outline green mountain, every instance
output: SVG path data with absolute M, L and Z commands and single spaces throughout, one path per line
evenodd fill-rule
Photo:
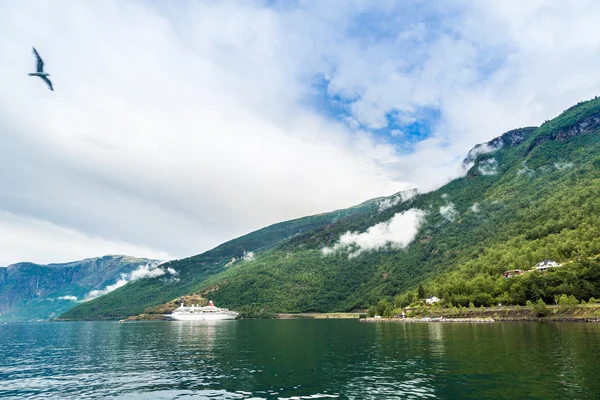
M 465 158 L 465 176 L 454 180 L 436 191 L 418 195 L 408 192 L 371 200 L 351 209 L 280 223 L 226 243 L 208 252 L 188 259 L 170 262 L 169 266 L 180 273 L 179 281 L 144 280 L 132 283 L 96 300 L 80 305 L 63 316 L 69 318 L 118 318 L 140 313 L 145 309 L 193 292 L 204 294 L 221 306 L 249 311 L 266 308 L 276 312 L 345 311 L 368 308 L 383 299 L 394 300 L 397 306 L 409 303 L 421 283 L 428 294 L 435 294 L 454 304 L 488 305 L 497 302 L 520 304 L 541 298 L 550 303 L 556 294 L 573 294 L 582 299 L 600 296 L 600 265 L 595 258 L 600 252 L 600 99 L 595 99 L 574 106 L 541 126 L 513 130 L 489 142 L 476 146 Z M 502 278 L 502 272 L 514 269 L 530 270 L 543 259 L 552 259 L 565 265 L 546 274 L 535 272 L 511 279 Z
M 252 264 L 251 259 L 258 258 L 275 250 L 278 246 L 306 233 L 325 229 L 342 221 L 352 220 L 377 209 L 377 201 L 373 200 L 349 209 L 297 219 L 272 225 L 225 243 L 202 254 L 181 260 L 173 261 L 164 264 L 164 268 L 173 268 L 176 272 L 176 278 L 171 280 L 145 279 L 130 283 L 119 289 L 93 301 L 84 303 L 62 315 L 61 318 L 72 319 L 117 319 L 142 313 L 146 308 L 163 304 L 185 294 L 193 293 L 204 287 L 208 277 L 226 272 L 234 266 Z
M 152 260 L 123 256 L 107 256 L 60 264 L 41 265 L 32 263 L 20 263 L 0 268 L 0 321 L 33 321 L 54 318 L 77 305 L 83 299 L 93 291 L 100 291 L 124 278 L 128 277 L 131 272 L 146 265 Z

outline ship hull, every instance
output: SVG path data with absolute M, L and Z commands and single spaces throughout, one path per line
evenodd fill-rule
M 238 314 L 178 314 L 172 315 L 174 314 L 169 314 L 164 316 L 170 320 L 181 321 L 203 321 L 224 320 L 232 320 L 236 319 L 237 315 Z

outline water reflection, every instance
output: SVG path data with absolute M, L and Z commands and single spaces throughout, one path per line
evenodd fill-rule
M 429 337 L 429 341 L 432 355 L 441 358 L 445 357 L 444 335 L 444 324 L 440 323 L 431 323 L 426 325 L 428 329 Z
M 72 323 L 12 324 L 0 326 L 0 398 L 99 398 L 108 397 L 141 399 L 204 398 L 238 399 L 245 398 L 338 398 L 363 399 L 408 398 L 480 399 L 493 398 L 596 398 L 600 390 L 597 361 L 600 351 L 600 326 L 577 324 L 362 324 L 356 321 L 323 321 L 289 320 L 285 321 L 212 321 L 115 324 L 111 323 Z
M 189 341 L 194 342 L 197 344 L 202 344 L 208 352 L 212 351 L 215 345 L 216 331 L 218 327 L 224 324 L 231 325 L 226 327 L 227 333 L 230 334 L 236 329 L 236 322 L 224 320 L 222 321 L 215 320 L 213 321 L 209 320 L 207 321 L 177 321 L 169 322 L 169 326 L 175 331 L 178 339 L 178 343 L 184 343 Z

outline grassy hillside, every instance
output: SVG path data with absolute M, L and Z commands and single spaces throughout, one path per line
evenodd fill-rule
M 276 224 L 251 233 L 223 244 L 202 254 L 185 259 L 170 262 L 164 265 L 177 271 L 177 276 L 169 278 L 145 279 L 132 282 L 123 287 L 97 299 L 80 305 L 60 316 L 66 319 L 118 319 L 142 313 L 145 309 L 166 303 L 178 297 L 197 291 L 204 283 L 208 277 L 224 272 L 238 265 L 251 264 L 251 254 L 258 255 L 268 252 L 282 243 L 301 235 L 337 224 L 341 220 L 350 220 L 377 209 L 377 201 L 369 201 L 352 208 L 298 219 Z
M 481 304 L 499 301 L 517 304 L 542 297 L 548 301 L 556 292 L 566 293 L 579 285 L 587 288 L 576 293 L 582 298 L 600 295 L 595 279 L 595 256 L 600 254 L 600 134 L 600 99 L 576 105 L 538 128 L 527 128 L 511 131 L 470 153 L 466 161 L 473 164 L 465 176 L 451 182 L 438 190 L 403 201 L 393 201 L 396 197 L 372 200 L 356 208 L 280 224 L 279 233 L 264 234 L 258 231 L 199 256 L 173 263 L 186 272 L 176 286 L 156 280 L 140 281 L 71 311 L 65 316 L 81 318 L 125 316 L 141 312 L 145 308 L 190 292 L 204 293 L 219 305 L 252 311 L 266 307 L 276 312 L 349 311 L 369 307 L 383 300 L 400 304 L 410 302 L 418 285 L 423 284 L 427 292 L 461 304 L 475 301 Z M 348 232 L 375 234 L 377 229 L 407 210 L 422 210 L 425 218 L 411 243 L 405 248 L 386 246 L 356 254 L 356 245 L 324 255 L 323 248 L 334 246 Z M 524 278 L 502 279 L 501 272 L 511 269 L 531 269 L 538 261 L 549 258 L 569 265 L 560 273 L 569 276 L 555 279 L 556 271 L 539 278 L 536 272 Z M 242 250 L 254 252 L 254 258 L 225 265 L 232 257 L 239 257 Z M 244 242 L 250 238 L 255 241 L 261 236 L 269 237 L 257 247 L 246 246 Z M 538 289 L 524 282 L 532 279 Z M 393 233 L 403 235 L 411 227 Z

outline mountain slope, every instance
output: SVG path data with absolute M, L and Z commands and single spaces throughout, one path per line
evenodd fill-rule
M 128 274 L 139 267 L 147 264 L 151 260 L 124 256 L 107 256 L 60 264 L 41 265 L 32 263 L 18 263 L 0 269 L 0 321 L 18 321 L 41 320 L 55 317 L 77 305 L 77 299 L 81 299 L 93 290 L 102 290 L 108 285 L 113 284 L 124 274 Z
M 351 208 L 279 223 L 259 230 L 230 241 L 199 255 L 166 263 L 165 267 L 174 269 L 178 273 L 174 279 L 146 279 L 132 282 L 117 290 L 95 300 L 80 305 L 60 316 L 65 319 L 117 319 L 141 313 L 147 308 L 168 302 L 177 297 L 197 291 L 209 276 L 221 273 L 235 265 L 249 262 L 253 257 L 307 232 L 323 229 L 342 220 L 351 220 L 378 208 L 378 203 L 375 199 Z
M 524 295 L 498 292 L 498 281 L 502 271 L 515 268 L 528 269 L 544 258 L 566 261 L 592 257 L 600 253 L 600 154 L 600 100 L 596 99 L 576 105 L 538 128 L 532 127 L 513 130 L 489 142 L 475 147 L 465 159 L 466 176 L 455 180 L 435 191 L 415 196 L 399 195 L 368 201 L 358 208 L 320 216 L 322 222 L 287 236 L 280 235 L 267 246 L 253 250 L 254 257 L 225 266 L 225 258 L 206 267 L 202 255 L 172 264 L 188 267 L 187 281 L 168 293 L 172 298 L 195 291 L 208 295 L 220 305 L 236 309 L 267 307 L 280 312 L 323 311 L 344 311 L 367 308 L 382 299 L 397 296 L 401 303 L 418 284 L 425 283 L 429 291 L 469 304 L 477 295 L 490 303 L 499 299 L 516 303 L 540 296 L 531 290 Z M 145 307 L 157 304 L 159 292 L 168 287 L 158 282 L 145 281 L 118 290 L 98 300 L 72 310 L 69 317 L 90 318 L 100 315 L 123 316 L 140 312 Z M 134 307 L 123 303 L 131 294 L 141 301 Z

